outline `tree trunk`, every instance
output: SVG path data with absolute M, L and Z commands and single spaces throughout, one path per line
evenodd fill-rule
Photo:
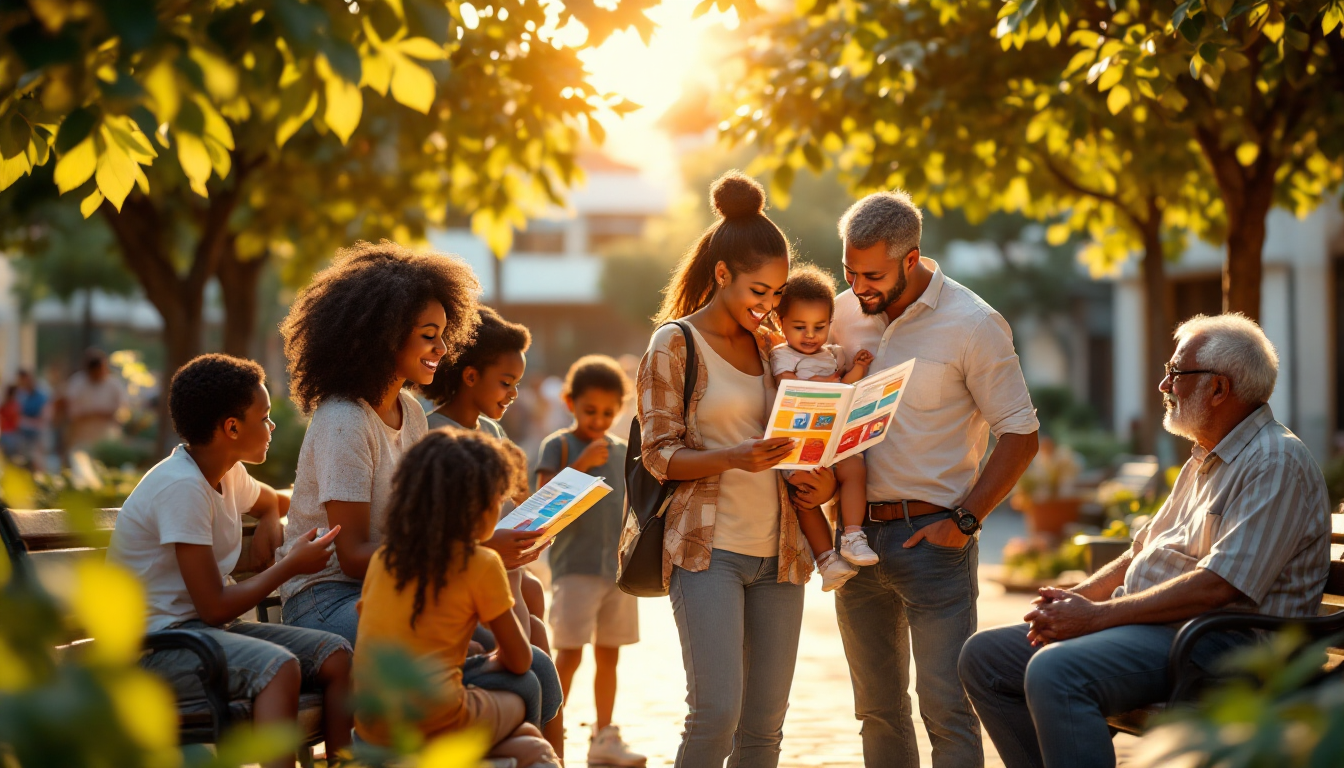
M 93 299 L 93 289 L 87 287 L 84 291 L 81 324 L 81 352 L 88 349 L 94 345 Z
M 172 431 L 168 409 L 168 388 L 172 377 L 178 368 L 200 353 L 202 345 L 204 290 L 208 278 L 215 274 L 226 237 L 228 220 L 237 202 L 242 172 L 240 168 L 233 187 L 213 194 L 199 216 L 196 241 L 190 265 L 185 275 L 179 275 L 174 265 L 170 245 L 172 232 L 171 219 L 149 196 L 136 192 L 127 197 L 120 212 L 105 200 L 100 210 L 117 240 L 124 262 L 136 276 L 147 297 L 162 317 L 165 360 L 159 383 L 157 443 L 164 453 L 171 445 Z
M 1155 453 L 1164 410 L 1158 386 L 1164 375 L 1164 365 L 1169 358 L 1172 342 L 1172 320 L 1169 314 L 1166 297 L 1165 257 L 1161 237 L 1162 215 L 1155 205 L 1150 204 L 1150 216 L 1142 228 L 1144 251 L 1141 268 L 1145 309 L 1145 329 L 1143 415 L 1136 437 L 1136 447 L 1140 453 Z
M 1273 178 L 1250 188 L 1239 211 L 1228 210 L 1228 239 L 1223 271 L 1223 312 L 1240 312 L 1258 323 L 1261 306 L 1261 289 L 1263 277 L 1263 248 L 1266 236 L 1266 219 L 1272 204 Z
M 234 235 L 228 234 L 222 246 L 222 253 L 217 271 L 224 307 L 223 351 L 227 354 L 248 359 L 254 358 L 258 312 L 258 285 L 267 262 L 266 254 L 245 261 L 239 259 L 236 251 Z

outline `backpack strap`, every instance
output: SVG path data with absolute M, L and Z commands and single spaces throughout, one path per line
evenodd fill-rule
M 569 466 L 569 456 L 568 442 L 567 438 L 569 431 L 567 430 L 561 433 L 560 440 L 561 464 L 560 469 L 563 469 Z
M 679 319 L 671 322 L 680 328 L 685 338 L 686 344 L 686 355 L 683 400 L 683 415 L 689 408 L 694 392 L 698 375 L 698 365 L 696 345 L 692 331 L 687 321 Z

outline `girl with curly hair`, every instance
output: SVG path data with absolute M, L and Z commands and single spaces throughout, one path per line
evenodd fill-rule
M 526 487 L 526 459 L 515 445 L 477 432 L 448 428 L 434 430 L 408 452 L 394 477 L 383 543 L 369 564 L 362 592 L 359 634 L 362 639 L 355 656 L 356 696 L 360 695 L 372 649 L 396 645 L 433 665 L 433 700 L 403 702 L 418 711 L 415 725 L 426 738 L 471 727 L 483 728 L 491 734 L 492 756 L 514 758 L 520 766 L 555 766 L 560 762 L 538 728 L 544 718 L 540 684 L 530 668 L 536 655 L 512 609 L 514 601 L 501 558 L 492 550 L 479 544 L 492 533 L 505 498 Z M 388 721 L 364 711 L 356 716 L 356 729 L 362 739 L 385 747 L 393 740 Z M 489 656 L 466 656 L 477 622 L 484 622 L 494 634 L 497 649 Z
M 283 553 L 293 546 L 301 530 L 341 527 L 333 556 L 322 571 L 286 583 L 281 589 L 284 623 L 333 632 L 355 643 L 358 616 L 355 607 L 368 564 L 381 541 L 394 472 L 401 456 L 429 431 L 423 409 L 404 387 L 429 385 L 442 361 L 452 362 L 474 333 L 479 284 L 468 266 L 457 258 L 435 253 L 419 253 L 385 240 L 379 244 L 359 243 L 338 253 L 332 266 L 316 275 L 294 304 L 281 326 L 293 399 L 311 420 L 301 448 Z

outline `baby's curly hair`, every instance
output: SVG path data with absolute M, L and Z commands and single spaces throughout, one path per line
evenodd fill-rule
M 481 372 L 501 356 L 511 352 L 525 353 L 530 346 L 531 340 L 530 332 L 525 326 L 506 320 L 493 309 L 487 306 L 480 306 L 477 311 L 478 323 L 470 340 L 450 364 L 439 366 L 432 383 L 421 388 L 426 397 L 439 405 L 444 405 L 451 401 L 461 387 L 463 371 L 470 366 Z
M 332 266 L 317 274 L 298 297 L 280 328 L 289 371 L 291 396 L 306 415 L 325 399 L 334 396 L 377 403 L 395 377 L 395 357 L 426 305 L 435 300 L 443 306 L 447 320 L 442 339 L 447 349 L 444 361 L 454 360 L 473 334 L 480 285 L 468 265 L 456 257 L 435 253 L 420 253 L 386 240 L 376 244 L 361 242 L 338 251 Z
M 630 385 L 627 377 L 616 360 L 606 355 L 595 354 L 582 357 L 572 364 L 567 374 L 562 390 L 562 397 L 577 398 L 586 391 L 596 389 L 616 393 L 623 401 L 629 392 Z
M 169 391 L 169 410 L 175 431 L 188 445 L 201 446 L 211 443 L 218 424 L 229 418 L 241 419 L 255 401 L 257 385 L 265 385 L 265 371 L 254 361 L 221 354 L 207 354 L 196 357 L 178 369 L 172 378 Z
M 406 453 L 394 476 L 383 541 L 384 562 L 399 591 L 414 581 L 416 589 L 411 620 L 412 628 L 426 605 L 428 593 L 435 600 L 447 584 L 450 570 L 463 571 L 476 546 L 475 533 L 482 517 L 493 512 L 498 501 L 528 488 L 525 456 L 519 447 L 476 431 L 447 427 L 433 430 Z
M 775 311 L 779 318 L 784 318 L 792 304 L 799 302 L 823 302 L 829 306 L 833 315 L 836 280 L 827 272 L 811 264 L 796 264 L 792 268 Z

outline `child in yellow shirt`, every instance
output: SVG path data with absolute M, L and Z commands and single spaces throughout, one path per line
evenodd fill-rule
M 559 762 L 549 744 L 540 736 L 540 685 L 531 670 L 534 652 L 512 609 L 514 602 L 500 555 L 479 544 L 491 535 L 503 501 L 526 486 L 526 459 L 517 447 L 478 432 L 447 428 L 432 431 L 405 455 L 395 475 L 383 544 L 370 562 L 359 605 L 358 646 L 354 659 L 357 698 L 367 681 L 361 679 L 375 648 L 396 645 L 436 666 L 437 698 L 429 702 L 411 702 L 421 714 L 416 725 L 425 737 L 479 726 L 491 732 L 492 756 L 515 758 L 519 766 L 557 766 Z M 493 631 L 498 649 L 470 674 L 474 685 L 462 679 L 469 641 L 479 621 Z M 356 731 L 361 739 L 385 747 L 391 740 L 389 725 L 382 718 L 356 713 Z

